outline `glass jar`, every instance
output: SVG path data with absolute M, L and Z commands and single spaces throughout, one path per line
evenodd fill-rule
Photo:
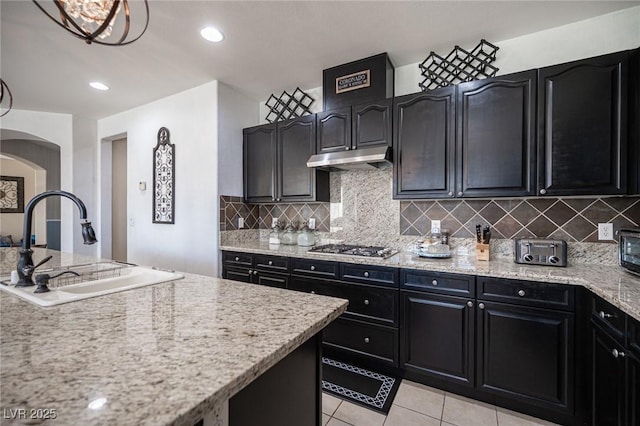
M 315 235 L 309 228 L 306 222 L 303 222 L 303 225 L 298 234 L 297 242 L 299 246 L 313 246 L 315 243 Z
M 281 240 L 281 244 L 288 245 L 296 245 L 297 243 L 297 233 L 296 229 L 293 224 L 293 223 L 290 222 L 282 234 L 280 240 Z
M 272 245 L 279 245 L 281 242 L 281 235 L 282 231 L 277 221 L 276 221 L 269 235 L 269 244 Z

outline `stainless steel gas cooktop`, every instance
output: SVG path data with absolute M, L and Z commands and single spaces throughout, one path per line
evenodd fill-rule
M 310 252 L 328 254 L 335 254 L 357 256 L 383 258 L 387 258 L 396 254 L 399 251 L 393 249 L 381 246 L 368 246 L 344 244 L 327 244 L 325 245 L 316 246 L 308 250 Z

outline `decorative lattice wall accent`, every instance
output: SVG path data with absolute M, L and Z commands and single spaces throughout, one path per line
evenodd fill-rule
M 266 102 L 266 105 L 270 111 L 266 116 L 266 120 L 271 123 L 278 121 L 295 118 L 311 114 L 310 107 L 314 101 L 314 99 L 306 93 L 297 87 L 294 92 L 291 94 L 285 91 L 277 98 L 272 94 Z
M 157 144 L 153 151 L 153 185 L 154 189 L 153 200 L 153 223 L 175 224 L 175 147 L 170 141 L 170 131 L 165 127 L 161 127 L 158 132 L 157 140 Z
M 452 51 L 444 58 L 432 51 L 429 55 L 419 66 L 421 73 L 424 79 L 419 85 L 422 91 L 432 90 L 437 88 L 478 79 L 495 76 L 499 69 L 490 64 L 496 59 L 496 52 L 500 48 L 483 39 L 471 52 L 469 52 L 456 45 Z

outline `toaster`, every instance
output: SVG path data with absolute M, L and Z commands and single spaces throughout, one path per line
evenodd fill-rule
M 523 238 L 515 240 L 515 263 L 551 266 L 567 266 L 567 243 L 563 240 L 535 239 L 526 239 Z

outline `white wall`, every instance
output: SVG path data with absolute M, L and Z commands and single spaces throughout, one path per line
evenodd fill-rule
M 496 60 L 493 65 L 499 68 L 499 75 L 566 62 L 639 47 L 640 43 L 640 6 L 597 17 L 503 41 L 488 40 L 499 47 Z M 394 91 L 396 96 L 420 92 L 419 83 L 424 79 L 420 74 L 419 63 L 427 57 L 418 62 L 402 66 L 396 66 Z M 302 89 L 316 99 L 311 112 L 322 111 L 322 87 L 309 89 Z M 267 124 L 265 117 L 269 110 L 265 105 L 266 100 L 260 103 L 260 121 L 254 124 Z M 450 51 L 436 53 L 446 56 Z M 425 42 L 425 51 L 429 51 L 429 46 Z M 473 46 L 461 46 L 470 50 Z
M 218 172 L 219 182 L 218 191 L 219 195 L 243 196 L 243 142 L 242 129 L 254 125 L 258 122 L 259 107 L 256 101 L 245 96 L 224 84 L 218 83 Z
M 218 83 L 215 81 L 122 113 L 99 120 L 97 136 L 99 141 L 125 134 L 127 138 L 128 176 L 128 261 L 139 264 L 148 265 L 194 273 L 216 276 L 218 253 L 218 170 L 217 101 Z M 153 172 L 152 154 L 157 142 L 157 134 L 160 127 L 167 127 L 170 132 L 170 140 L 175 146 L 175 224 L 152 224 Z M 147 181 L 147 191 L 138 191 L 139 181 Z M 112 231 L 100 224 L 100 235 Z M 102 156 L 99 162 L 101 169 L 105 167 Z M 98 186 L 105 189 L 106 183 L 101 181 Z M 99 174 L 102 180 L 102 169 Z
M 72 115 L 12 109 L 10 113 L 0 119 L 0 129 L 13 130 L 30 134 L 60 146 L 61 170 L 61 189 L 66 191 L 73 192 L 74 169 L 73 158 L 73 130 Z M 75 247 L 82 243 L 82 238 L 80 241 L 74 240 L 74 227 L 79 226 L 77 222 L 77 208 L 73 203 L 62 201 L 61 206 L 61 252 L 73 252 Z M 78 170 L 78 179 L 85 175 L 91 175 L 95 171 L 87 168 Z

